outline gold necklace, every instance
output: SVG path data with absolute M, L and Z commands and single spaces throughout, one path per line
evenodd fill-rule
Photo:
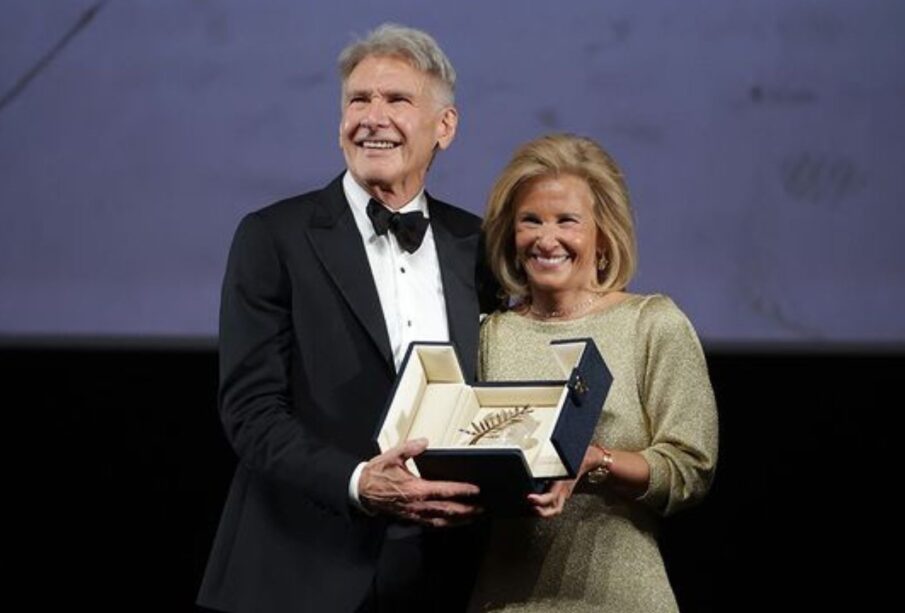
M 533 303 L 529 303 L 529 312 L 533 315 L 543 319 L 563 318 L 579 312 L 590 306 L 602 296 L 599 294 L 593 294 L 590 298 L 572 307 L 560 310 L 540 311 L 534 308 Z

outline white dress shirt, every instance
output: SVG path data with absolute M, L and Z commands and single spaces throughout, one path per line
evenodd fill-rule
M 449 331 L 440 268 L 432 230 L 429 226 L 419 249 L 410 254 L 401 248 L 392 232 L 378 236 L 365 209 L 371 197 L 347 171 L 343 178 L 343 188 L 364 245 L 386 324 L 396 370 L 398 371 L 410 343 L 414 341 L 449 341 Z M 414 199 L 397 211 L 403 213 L 418 211 L 429 217 L 426 197 L 422 189 Z M 358 496 L 358 482 L 364 463 L 360 463 L 351 476 L 349 486 L 349 495 L 354 504 L 361 508 Z

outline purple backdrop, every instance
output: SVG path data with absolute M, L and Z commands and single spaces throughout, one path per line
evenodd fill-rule
M 205 338 L 215 334 L 219 286 L 231 233 L 242 214 L 279 198 L 321 186 L 343 168 L 337 141 L 339 106 L 335 57 L 352 36 L 388 19 L 423 28 L 435 34 L 459 70 L 460 132 L 451 150 L 439 157 L 428 182 L 433 194 L 480 212 L 492 181 L 517 144 L 547 131 L 572 131 L 595 137 L 619 160 L 629 178 L 639 226 L 640 269 L 632 290 L 667 292 L 686 310 L 706 341 L 905 341 L 905 249 L 899 246 L 905 198 L 905 3 L 894 0 L 865 2 L 834 0 L 685 1 L 466 2 L 432 3 L 399 0 L 379 2 L 217 1 L 48 2 L 5 0 L 0 40 L 0 336 L 71 335 Z

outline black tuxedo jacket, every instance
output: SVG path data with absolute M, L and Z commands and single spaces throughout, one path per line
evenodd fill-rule
M 224 280 L 220 318 L 220 411 L 225 432 L 239 460 L 199 594 L 198 604 L 229 611 L 354 611 L 369 589 L 386 528 L 385 519 L 366 516 L 349 506 L 348 483 L 356 464 L 375 455 L 374 435 L 396 375 L 392 355 L 378 296 L 360 234 L 338 178 L 322 190 L 285 200 L 244 217 L 235 234 Z M 440 263 L 450 334 L 467 374 L 475 371 L 479 318 L 479 294 L 487 296 L 491 307 L 493 287 L 480 264 L 479 217 L 428 197 L 430 219 Z

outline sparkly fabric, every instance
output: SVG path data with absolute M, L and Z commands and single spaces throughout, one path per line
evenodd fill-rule
M 523 518 L 494 520 L 488 553 L 481 570 L 471 606 L 471 610 L 650 613 L 678 610 L 655 538 L 658 516 L 669 514 L 701 498 L 708 489 L 716 463 L 718 434 L 716 408 L 702 349 L 690 322 L 668 297 L 629 295 L 625 300 L 575 321 L 555 322 L 529 320 L 513 312 L 497 313 L 487 318 L 481 329 L 480 369 L 483 380 L 562 379 L 547 344 L 554 339 L 592 337 L 615 378 L 593 439 L 608 448 L 639 451 L 651 466 L 649 490 L 638 500 L 627 500 L 600 484 L 579 483 L 561 515 L 553 519 Z

